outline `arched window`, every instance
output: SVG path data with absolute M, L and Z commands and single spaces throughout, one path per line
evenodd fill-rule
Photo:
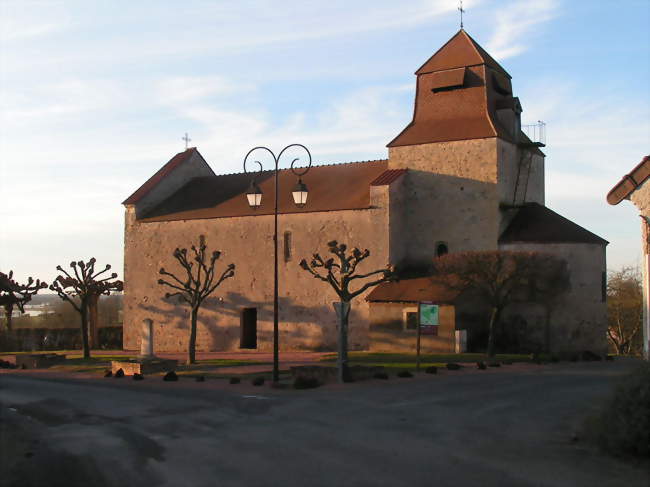
M 448 251 L 448 246 L 446 242 L 437 242 L 436 247 L 436 257 L 440 257 L 447 254 L 449 250 Z

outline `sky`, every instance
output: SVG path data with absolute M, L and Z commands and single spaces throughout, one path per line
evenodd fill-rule
M 185 131 L 216 173 L 241 172 L 243 157 L 251 147 L 264 144 L 277 151 L 295 141 L 310 148 L 316 164 L 387 158 L 386 144 L 411 121 L 416 69 L 459 30 L 457 0 L 420 0 L 236 1 L 60 1 L 0 0 L 0 272 L 12 270 L 20 281 L 32 275 L 50 282 L 57 274 L 56 265 L 95 256 L 100 267 L 109 262 L 122 277 L 124 200 L 184 146 Z M 650 1 L 528 0 L 465 0 L 464 29 L 512 74 L 514 94 L 522 100 L 522 123 L 546 122 L 546 205 L 609 241 L 608 268 L 615 269 L 640 262 L 639 216 L 629 200 L 612 207 L 605 202 L 606 193 L 650 151 Z

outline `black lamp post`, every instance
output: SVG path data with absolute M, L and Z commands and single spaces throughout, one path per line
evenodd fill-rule
M 299 207 L 304 207 L 306 203 L 308 195 L 308 191 L 307 187 L 300 178 L 311 168 L 312 161 L 310 152 L 303 144 L 292 144 L 287 146 L 281 151 L 277 157 L 269 148 L 260 146 L 254 148 L 249 151 L 245 157 L 244 162 L 244 172 L 248 172 L 246 169 L 246 164 L 249 157 L 254 151 L 259 150 L 267 151 L 273 158 L 274 162 L 274 180 L 275 190 L 274 213 L 274 300 L 273 349 L 273 375 L 272 379 L 275 384 L 279 381 L 279 348 L 278 343 L 279 339 L 278 274 L 278 182 L 279 162 L 282 156 L 288 149 L 296 147 L 304 149 L 308 156 L 308 166 L 302 170 L 298 170 L 294 169 L 294 163 L 300 159 L 298 158 L 293 159 L 290 166 L 291 172 L 298 177 L 298 181 L 292 192 L 294 203 Z M 256 181 L 256 176 L 254 176 L 246 195 L 249 204 L 252 208 L 256 209 L 260 207 L 262 203 L 262 192 Z M 255 163 L 259 165 L 259 173 L 263 172 L 263 165 L 256 159 Z

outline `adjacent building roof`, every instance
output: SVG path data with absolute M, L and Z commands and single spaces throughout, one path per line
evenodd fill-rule
M 607 245 L 607 241 L 544 206 L 537 203 L 528 203 L 521 207 L 499 239 L 499 243 L 527 242 L 532 243 L 583 243 Z
M 612 205 L 615 205 L 628 198 L 635 191 L 637 187 L 644 183 L 644 181 L 650 177 L 650 154 L 649 156 L 645 156 L 639 164 L 633 168 L 631 172 L 623 177 L 609 192 L 607 196 L 607 202 Z
M 265 171 L 254 177 L 263 194 L 261 207 L 255 210 L 250 207 L 245 196 L 254 174 L 244 173 L 194 178 L 143 216 L 140 221 L 162 221 L 260 215 L 269 215 L 273 213 L 275 187 L 272 171 Z M 307 205 L 301 209 L 295 206 L 291 193 L 298 179 L 290 170 L 282 170 L 278 173 L 279 195 L 278 207 L 280 213 L 307 213 L 312 212 L 370 208 L 370 195 L 369 186 L 383 174 L 385 180 L 391 172 L 387 170 L 387 160 L 370 161 L 312 167 L 301 179 L 307 185 L 309 192 Z
M 365 299 L 371 302 L 432 302 L 438 304 L 445 304 L 452 303 L 458 297 L 459 293 L 450 289 L 438 282 L 432 277 L 415 278 L 383 283 L 374 288 Z
M 147 181 L 122 203 L 124 205 L 130 205 L 135 204 L 143 198 L 147 194 L 166 177 L 178 167 L 190 159 L 194 153 L 199 153 L 195 146 L 184 151 L 177 154 L 171 159 L 159 170 L 152 176 Z
M 388 185 L 395 181 L 405 173 L 407 172 L 407 169 L 388 169 L 381 174 L 374 180 L 369 184 L 372 186 L 379 186 Z

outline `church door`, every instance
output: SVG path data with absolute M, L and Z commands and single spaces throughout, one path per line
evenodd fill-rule
M 257 308 L 243 308 L 241 312 L 240 325 L 241 332 L 240 339 L 240 348 L 253 349 L 257 349 Z

